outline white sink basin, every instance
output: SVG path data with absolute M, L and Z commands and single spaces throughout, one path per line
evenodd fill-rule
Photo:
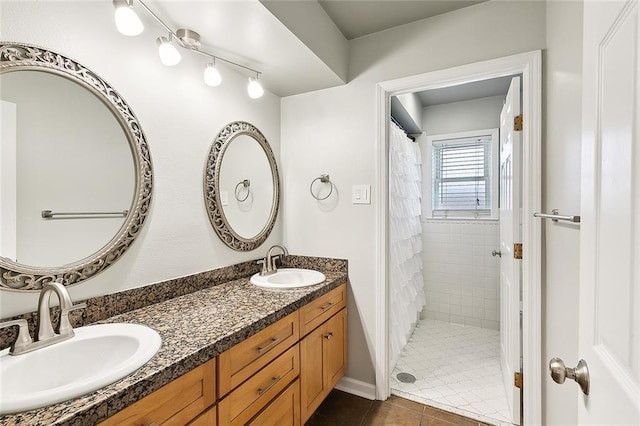
M 250 282 L 256 286 L 272 288 L 294 288 L 310 286 L 323 282 L 326 278 L 324 274 L 318 271 L 305 269 L 291 268 L 278 269 L 274 274 L 262 276 L 256 274 L 251 277 Z
M 68 340 L 24 354 L 12 356 L 8 354 L 9 348 L 0 352 L 0 414 L 14 413 L 41 407 L 83 395 L 103 387 L 120 379 L 135 371 L 151 359 L 161 346 L 161 338 L 156 331 L 148 327 L 136 324 L 117 323 L 88 326 L 74 329 L 76 335 Z

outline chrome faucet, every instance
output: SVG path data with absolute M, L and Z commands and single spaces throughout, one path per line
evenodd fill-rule
M 262 269 L 260 273 L 261 276 L 270 275 L 277 272 L 276 260 L 282 256 L 288 256 L 289 254 L 287 249 L 284 245 L 277 244 L 270 247 L 265 258 L 257 262 L 262 265 Z M 278 248 L 283 252 L 282 255 L 273 255 L 273 251 Z
M 19 319 L 0 323 L 0 328 L 18 325 L 19 327 L 18 337 L 12 346 L 9 353 L 12 355 L 17 355 L 33 351 L 73 337 L 75 334 L 69 320 L 69 313 L 74 310 L 87 307 L 85 303 L 73 305 L 68 292 L 62 284 L 57 282 L 51 282 L 44 285 L 40 293 L 38 305 L 38 323 L 36 333 L 37 340 L 34 342 L 29 334 L 27 322 L 23 319 Z M 52 293 L 56 293 L 60 303 L 60 315 L 57 333 L 53 330 L 50 314 L 50 301 Z

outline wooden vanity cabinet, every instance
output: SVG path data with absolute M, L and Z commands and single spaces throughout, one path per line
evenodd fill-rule
M 307 420 L 345 373 L 347 361 L 346 346 L 346 284 L 343 284 L 229 349 L 213 359 L 189 372 L 102 422 L 100 426 L 123 425 L 154 425 L 224 426 L 228 425 L 277 426 L 299 426 Z
M 346 370 L 346 285 L 341 285 L 227 351 L 219 356 L 218 385 L 219 394 L 218 411 L 218 422 L 219 426 L 232 425 L 301 425 L 307 420 L 341 378 Z
M 99 426 L 118 426 L 129 425 L 133 426 L 146 425 L 184 425 L 193 420 L 215 403 L 215 359 L 213 359 L 185 374 L 102 422 Z M 209 426 L 215 425 L 215 423 L 205 423 Z M 212 414 L 215 418 L 215 408 Z

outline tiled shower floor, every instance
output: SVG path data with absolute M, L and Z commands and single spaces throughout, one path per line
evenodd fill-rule
M 432 320 L 421 320 L 420 319 L 391 376 L 391 394 L 409 399 L 496 425 L 510 425 L 508 406 L 501 375 L 499 354 L 500 338 L 500 331 L 458 325 Z M 396 377 L 399 372 L 410 373 L 416 377 L 415 383 L 402 383 Z

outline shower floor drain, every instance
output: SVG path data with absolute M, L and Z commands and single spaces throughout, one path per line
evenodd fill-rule
M 407 383 L 414 383 L 416 380 L 415 376 L 411 375 L 413 374 L 405 373 L 398 373 L 396 377 L 400 382 Z

